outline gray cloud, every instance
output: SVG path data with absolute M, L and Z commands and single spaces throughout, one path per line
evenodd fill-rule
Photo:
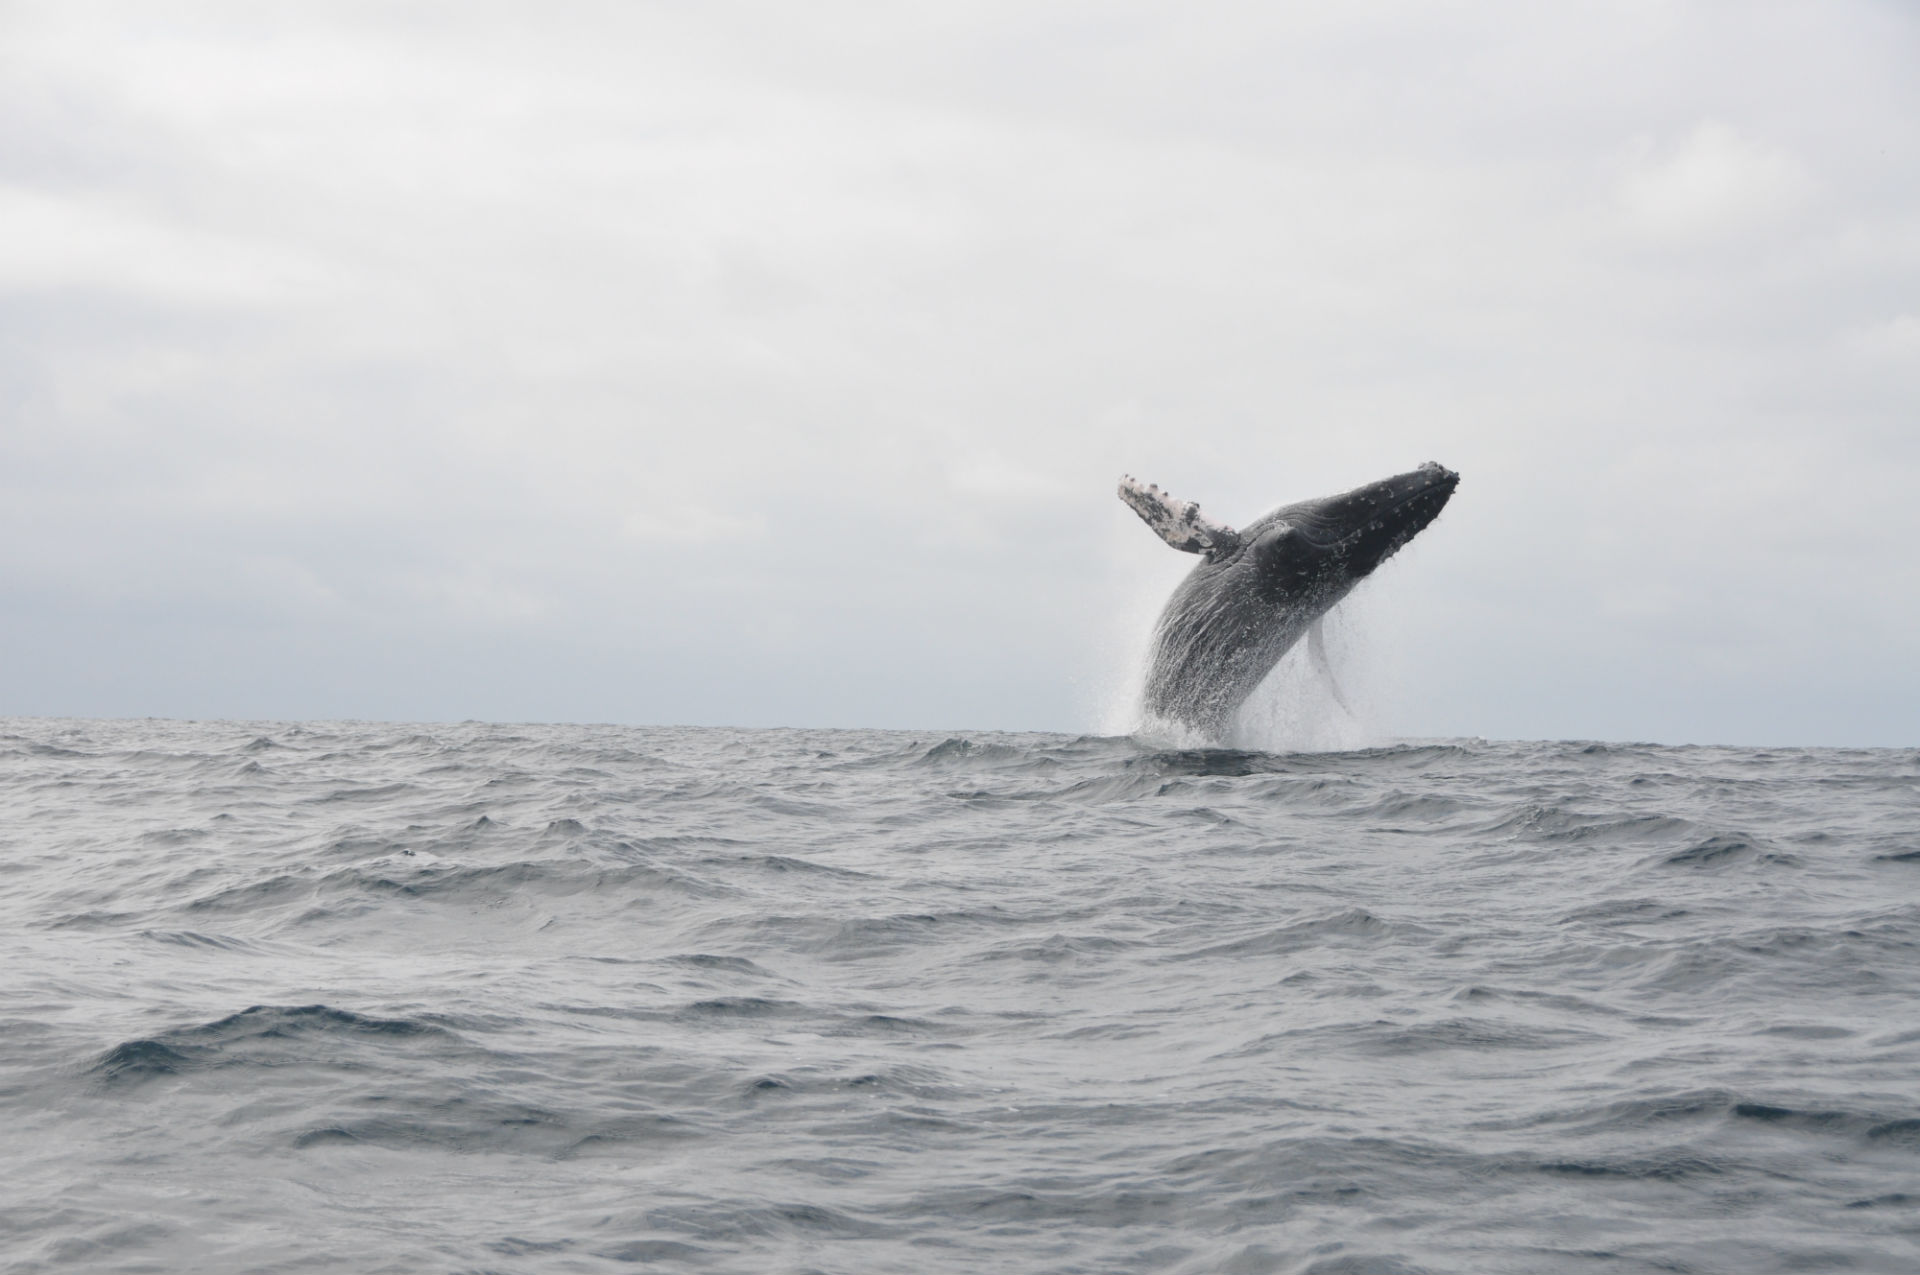
M 1894 4 L 1687 5 L 1625 1 L 1576 6 L 734 5 L 255 6 L 20 5 L 0 16 L 0 592 L 3 711 L 1095 727 L 1158 596 L 1187 564 L 1157 547 L 1110 494 L 1122 469 L 1153 478 L 1232 520 L 1434 457 L 1467 475 L 1446 518 L 1367 587 L 1363 669 L 1394 732 L 1908 743 L 1920 708 L 1916 397 L 1920 389 L 1920 106 L 1912 12 Z

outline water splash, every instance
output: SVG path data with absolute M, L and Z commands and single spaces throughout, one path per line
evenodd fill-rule
M 1323 620 L 1328 668 L 1322 668 L 1310 657 L 1305 639 L 1291 648 L 1235 715 L 1224 742 L 1234 747 L 1277 752 L 1345 751 L 1380 746 L 1390 741 L 1383 727 L 1379 691 L 1362 616 L 1350 610 L 1351 600 L 1335 607 Z
M 1145 711 L 1144 690 L 1151 657 L 1152 620 L 1136 625 L 1129 644 L 1112 643 L 1108 661 L 1115 667 L 1104 681 L 1108 689 L 1098 718 L 1103 735 L 1132 735 L 1155 746 L 1179 749 L 1227 747 L 1272 752 L 1335 752 L 1382 746 L 1393 741 L 1385 725 L 1384 682 L 1371 642 L 1370 607 L 1359 597 L 1349 596 L 1324 617 L 1324 637 L 1331 677 L 1310 656 L 1304 639 L 1288 651 L 1237 712 L 1223 737 Z

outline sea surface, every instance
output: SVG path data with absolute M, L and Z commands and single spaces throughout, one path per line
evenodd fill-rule
M 116 722 L 0 719 L 0 1268 L 10 1272 L 1653 1272 L 1920 1271 L 1920 752 L 1449 741 L 1319 755 L 1164 749 L 1126 737 L 551 726 Z

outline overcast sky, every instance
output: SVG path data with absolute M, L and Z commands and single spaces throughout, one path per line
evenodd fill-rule
M 1123 726 L 1127 670 L 1161 599 L 1193 560 L 1164 548 L 1112 495 L 1122 470 L 1162 484 L 1230 523 L 1437 459 L 1465 476 L 1448 512 L 1356 594 L 1339 643 L 1376 732 L 1757 743 L 1920 744 L 1920 8 L 1894 0 L 1696 3 L 762 3 L 12 3 L 0 7 L 0 714 L 548 720 L 1089 730 Z

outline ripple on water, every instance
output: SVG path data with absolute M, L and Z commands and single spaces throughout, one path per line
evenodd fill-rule
M 23 1270 L 276 1269 L 298 1256 L 312 1270 L 757 1271 L 773 1269 L 1376 1272 L 1907 1269 L 1920 1175 L 1919 1034 L 1906 1024 L 1920 987 L 1920 905 L 1910 894 L 1919 753 L 1447 741 L 1325 755 L 1160 747 L 1130 739 L 992 734 L 327 724 L 8 721 L 0 731 L 4 969 L 0 987 L 0 1177 L 14 1188 L 0 1214 Z

